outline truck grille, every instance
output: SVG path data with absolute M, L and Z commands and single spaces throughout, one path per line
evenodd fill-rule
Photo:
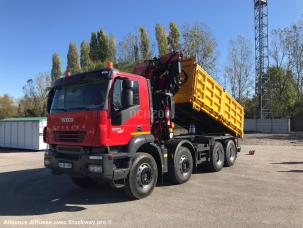
M 84 141 L 85 133 L 86 132 L 80 131 L 54 131 L 54 140 L 57 142 L 69 142 L 80 143 Z

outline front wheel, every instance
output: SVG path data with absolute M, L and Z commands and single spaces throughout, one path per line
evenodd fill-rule
M 140 199 L 145 197 L 149 195 L 153 190 L 157 182 L 158 174 L 158 170 L 157 165 L 154 159 L 150 154 L 138 152 L 134 156 L 132 166 L 128 175 L 126 182 L 125 190 L 128 195 L 132 198 L 136 199 Z

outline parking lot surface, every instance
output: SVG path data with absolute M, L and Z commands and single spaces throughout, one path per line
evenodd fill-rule
M 76 227 L 90 222 L 90 227 L 255 227 L 303 227 L 303 138 L 299 135 L 256 135 L 247 135 L 242 145 L 242 150 L 237 159 L 235 166 L 230 168 L 224 168 L 221 172 L 215 173 L 209 172 L 203 168 L 193 175 L 188 183 L 181 185 L 172 185 L 166 184 L 158 186 L 150 196 L 142 200 L 131 201 L 126 197 L 121 189 L 115 189 L 105 186 L 89 189 L 81 189 L 72 184 L 68 176 L 63 175 L 55 176 L 48 170 L 43 167 L 43 152 L 36 152 L 0 149 L 0 227 Z M 249 155 L 249 150 L 255 150 L 255 155 Z

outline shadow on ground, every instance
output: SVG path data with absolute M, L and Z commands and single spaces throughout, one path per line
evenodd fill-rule
M 298 165 L 302 164 L 303 166 L 303 161 L 292 161 L 288 162 L 284 162 L 272 163 L 270 164 L 277 164 L 292 165 Z
M 276 172 L 286 173 L 284 172 L 289 173 L 303 173 L 303 170 L 289 170 L 285 171 L 278 171 Z
M 90 189 L 82 189 L 75 186 L 71 181 L 69 177 L 64 175 L 60 176 L 55 176 L 51 175 L 49 170 L 40 167 L 39 169 L 23 170 L 11 172 L 0 173 L 0 194 L 1 198 L 0 209 L 0 216 L 39 215 L 65 211 L 69 212 L 85 210 L 85 206 L 75 206 L 78 205 L 101 204 L 121 203 L 129 200 L 124 193 L 122 189 L 116 189 L 112 188 L 108 185 L 103 185 Z
M 0 153 L 17 153 L 32 152 L 40 152 L 42 151 L 30 150 L 22 149 L 8 148 L 0 147 Z
M 86 210 L 85 205 L 122 203 L 130 201 L 122 189 L 111 188 L 109 184 L 104 184 L 88 189 L 83 189 L 75 186 L 67 175 L 54 176 L 49 170 L 44 168 L 39 168 L 37 169 L 24 170 L 0 173 L 0 216 L 16 216 L 35 215 L 48 214 L 60 212 L 72 212 Z M 205 174 L 210 172 L 206 167 L 202 167 L 197 170 L 196 174 Z M 172 184 L 165 180 L 163 184 L 158 184 L 158 187 L 172 186 Z
M 287 162 L 279 162 L 271 163 L 269 164 L 280 165 L 303 165 L 303 161 L 289 161 Z M 303 173 L 303 170 L 298 170 L 292 169 L 292 170 L 276 171 L 279 172 L 284 173 L 282 172 L 291 173 Z

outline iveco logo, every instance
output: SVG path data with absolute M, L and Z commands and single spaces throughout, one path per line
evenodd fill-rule
M 64 123 L 70 123 L 74 121 L 74 118 L 70 117 L 66 117 L 68 118 L 61 118 L 61 122 Z

